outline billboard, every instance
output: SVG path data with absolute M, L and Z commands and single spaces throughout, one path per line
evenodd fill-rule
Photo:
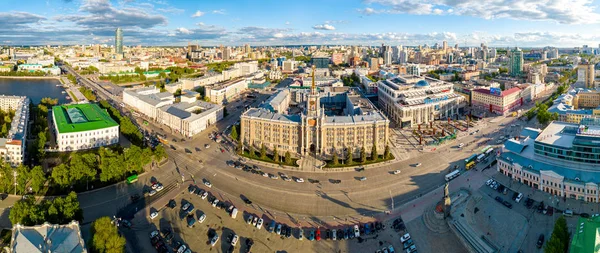
M 492 88 L 494 87 L 490 88 L 490 94 L 492 95 L 501 96 L 502 94 L 502 92 L 500 88 Z

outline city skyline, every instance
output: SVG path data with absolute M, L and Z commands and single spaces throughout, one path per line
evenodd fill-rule
M 242 45 L 248 43 L 252 45 L 350 44 L 373 45 L 387 44 L 394 45 L 417 45 L 441 43 L 445 40 L 451 47 L 455 44 L 473 46 L 485 43 L 491 46 L 514 47 L 539 47 L 543 46 L 572 47 L 587 44 L 596 48 L 600 42 L 600 29 L 597 25 L 600 21 L 599 2 L 586 0 L 566 1 L 503 1 L 488 3 L 467 0 L 456 3 L 449 1 L 371 0 L 362 1 L 290 2 L 266 1 L 262 3 L 232 1 L 226 2 L 207 2 L 155 0 L 34 0 L 31 4 L 23 5 L 14 0 L 8 0 L 5 4 L 11 8 L 4 12 L 0 12 L 0 22 L 6 25 L 0 32 L 0 44 L 11 45 L 37 45 L 114 44 L 114 30 L 121 26 L 124 34 L 124 45 L 149 45 L 182 46 L 190 42 L 208 46 L 221 45 Z

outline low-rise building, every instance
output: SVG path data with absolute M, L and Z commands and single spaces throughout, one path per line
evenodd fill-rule
M 199 101 L 198 102 L 199 94 L 195 92 L 187 90 L 182 90 L 179 103 L 176 103 L 176 99 L 171 93 L 165 92 L 160 92 L 160 90 L 153 87 L 146 87 L 148 88 L 130 89 L 123 91 L 123 102 L 152 120 L 169 127 L 174 131 L 190 138 L 223 118 L 224 108 L 220 105 Z
M 249 81 L 245 78 L 238 78 L 226 81 L 209 86 L 205 86 L 205 94 L 209 99 L 209 101 L 218 104 L 222 104 L 226 103 L 231 99 L 239 95 L 243 92 L 248 88 Z
M 517 87 L 516 87 L 503 91 L 498 88 L 482 89 L 474 89 L 472 95 L 472 106 L 480 109 L 492 113 L 500 115 L 506 115 L 511 112 L 517 110 L 523 103 L 523 99 L 521 96 L 521 90 Z
M 10 244 L 10 252 L 21 253 L 19 252 L 34 253 L 61 252 L 76 253 L 86 253 L 85 241 L 82 236 L 78 222 L 74 221 L 68 224 L 61 225 L 45 223 L 41 225 L 31 226 L 24 226 L 20 224 L 15 224 L 12 229 L 12 234 Z
M 113 120 L 106 110 L 101 109 L 97 104 L 79 104 L 55 106 L 52 109 L 53 132 L 56 138 L 56 143 L 59 151 L 71 151 L 88 149 L 111 145 L 119 143 L 119 124 Z

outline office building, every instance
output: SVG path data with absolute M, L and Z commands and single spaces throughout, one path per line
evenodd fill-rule
M 17 166 L 23 163 L 25 158 L 26 143 L 29 123 L 29 107 L 30 101 L 27 97 L 21 96 L 8 96 L 0 95 L 0 109 L 7 112 L 11 110 L 15 111 L 14 117 L 12 119 L 6 138 L 0 138 L 0 158 L 7 162 L 12 166 Z
M 280 91 L 259 108 L 252 108 L 243 113 L 241 117 L 241 142 L 247 148 L 253 147 L 256 151 L 263 145 L 271 152 L 276 147 L 281 156 L 288 151 L 294 156 L 305 155 L 312 155 L 330 157 L 336 152 L 342 160 L 351 151 L 356 158 L 360 153 L 361 146 L 370 154 L 372 146 L 376 145 L 378 152 L 383 152 L 389 140 L 389 120 L 367 99 L 358 94 L 354 88 L 342 87 L 317 88 L 313 81 L 310 89 L 299 89 L 291 88 Z
M 146 87 L 148 88 L 130 89 L 123 91 L 123 103 L 134 108 L 137 111 L 143 114 L 158 123 L 167 126 L 175 132 L 187 137 L 191 137 L 199 133 L 219 121 L 223 118 L 223 107 L 220 105 L 209 103 L 198 100 L 199 94 L 193 91 L 183 90 L 182 94 L 179 98 L 180 102 L 175 104 L 175 98 L 170 92 L 160 92 L 160 90 L 154 87 Z
M 411 127 L 439 119 L 451 118 L 457 116 L 464 106 L 465 98 L 453 92 L 453 84 L 428 77 L 423 77 L 412 75 L 401 75 L 395 78 L 379 81 L 377 82 L 377 86 L 379 105 L 389 118 L 401 127 Z
M 72 221 L 71 223 L 63 225 L 45 223 L 41 225 L 31 226 L 24 226 L 20 224 L 15 224 L 12 229 L 12 234 L 10 242 L 10 252 L 21 253 L 19 252 L 34 253 L 61 252 L 76 253 L 86 253 L 85 241 L 82 236 L 78 222 Z
M 237 78 L 230 80 L 225 81 L 209 86 L 205 86 L 205 94 L 209 99 L 210 102 L 218 104 L 226 104 L 231 99 L 239 95 L 247 89 L 248 89 L 249 80 L 245 78 Z
M 522 74 L 523 70 L 523 53 L 521 49 L 517 48 L 514 49 L 509 51 L 509 57 L 510 55 L 509 64 L 509 71 L 512 77 L 513 76 L 518 76 Z
M 597 167 L 600 163 L 600 120 L 584 118 L 581 122 L 576 124 L 561 122 L 552 122 L 544 130 L 528 128 L 524 129 L 518 138 L 510 139 L 505 143 L 501 153 L 497 158 L 498 163 L 497 170 L 513 180 L 524 184 L 529 187 L 540 190 L 558 197 L 574 199 L 590 202 L 600 202 L 600 190 L 599 185 L 600 171 Z
M 472 97 L 471 102 L 472 106 L 484 111 L 499 115 L 506 115 L 511 112 L 517 110 L 523 103 L 523 99 L 521 95 L 521 89 L 517 87 L 514 87 L 507 90 L 502 91 L 498 88 L 482 89 L 474 89 L 472 92 Z
M 52 109 L 53 133 L 56 138 L 57 149 L 60 151 L 72 151 L 88 149 L 117 144 L 119 141 L 119 124 L 112 119 L 106 110 L 102 109 L 96 104 L 79 104 L 55 106 Z
M 313 56 L 311 59 L 311 65 L 316 67 L 317 68 L 328 68 L 329 66 L 329 62 L 330 60 L 328 56 Z
M 596 87 L 595 84 L 595 64 L 591 63 L 588 63 L 584 64 L 580 64 L 580 68 L 582 68 L 585 72 L 585 87 L 588 88 L 592 89 Z
M 371 57 L 373 58 L 370 58 L 369 65 L 371 71 L 375 71 L 379 70 L 379 58 L 375 57 Z
M 117 28 L 115 32 L 115 53 L 118 54 L 122 55 L 123 53 L 123 32 L 121 28 Z

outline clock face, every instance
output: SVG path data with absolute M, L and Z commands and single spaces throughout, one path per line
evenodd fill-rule
M 315 101 L 310 101 L 310 105 L 313 106 L 315 105 Z

